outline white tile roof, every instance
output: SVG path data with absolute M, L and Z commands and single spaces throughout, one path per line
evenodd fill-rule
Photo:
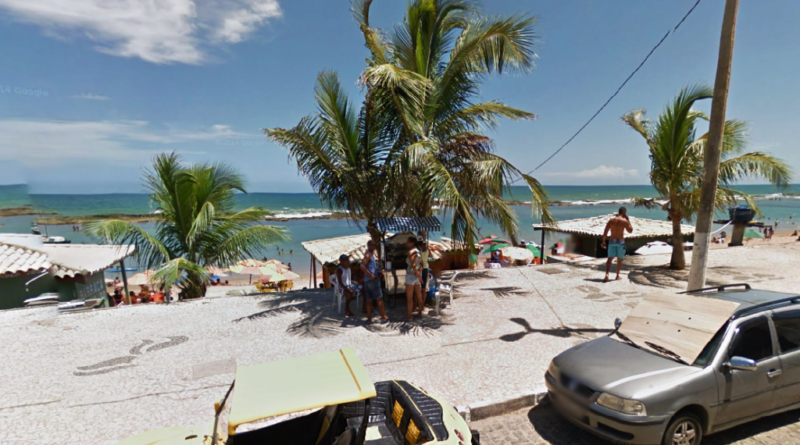
M 43 244 L 43 237 L 38 235 L 12 234 L 0 234 L 0 274 L 21 274 L 52 268 L 57 277 L 73 277 L 77 275 L 88 275 L 105 269 L 134 253 L 135 247 L 131 245 L 60 244 Z
M 534 229 L 545 229 L 561 233 L 587 235 L 601 237 L 608 221 L 616 215 L 613 214 L 609 215 L 581 219 L 567 220 L 558 222 L 557 226 L 550 226 L 539 224 L 533 224 Z M 672 236 L 672 221 L 661 221 L 629 216 L 630 221 L 633 227 L 633 233 L 625 233 L 625 238 L 650 238 Z M 695 232 L 695 227 L 681 223 L 681 230 L 684 236 L 691 235 Z
M 41 272 L 49 269 L 51 265 L 46 254 L 24 247 L 4 244 L 0 244 L 0 277 L 14 276 L 15 275 Z

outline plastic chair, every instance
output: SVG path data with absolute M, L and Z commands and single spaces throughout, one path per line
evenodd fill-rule
M 330 281 L 333 286 L 334 290 L 333 297 L 333 304 L 337 309 L 338 313 L 341 314 L 342 310 L 341 308 L 343 295 L 343 291 L 340 288 L 338 282 L 338 278 L 335 274 L 330 276 Z
M 445 296 L 449 297 L 449 303 L 452 310 L 453 306 L 453 286 L 458 273 L 457 271 L 447 278 L 443 278 L 439 283 L 439 289 L 437 293 L 436 300 L 436 312 L 437 316 L 440 315 L 442 301 L 441 299 Z

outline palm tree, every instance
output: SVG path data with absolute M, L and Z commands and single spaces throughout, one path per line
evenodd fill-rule
M 704 168 L 704 152 L 708 134 L 696 137 L 696 125 L 699 120 L 709 120 L 705 114 L 692 108 L 697 101 L 713 98 L 713 91 L 708 85 L 685 86 L 654 123 L 645 118 L 645 110 L 633 110 L 620 118 L 644 138 L 648 146 L 651 163 L 650 180 L 655 189 L 666 202 L 659 204 L 656 199 L 634 198 L 634 204 L 641 207 L 652 208 L 660 207 L 667 212 L 673 227 L 673 250 L 670 267 L 678 270 L 686 268 L 680 222 L 692 220 L 699 207 L 701 184 Z M 747 143 L 747 123 L 737 120 L 725 121 L 719 180 L 716 197 L 716 207 L 720 210 L 736 203 L 738 196 L 759 213 L 758 207 L 748 194 L 730 188 L 733 183 L 745 177 L 762 177 L 781 189 L 791 182 L 792 171 L 782 160 L 762 152 L 744 153 Z
M 289 129 L 278 128 L 264 130 L 267 136 L 288 149 L 290 158 L 295 160 L 299 170 L 308 180 L 322 202 L 332 209 L 345 209 L 356 224 L 366 221 L 366 229 L 374 241 L 379 243 L 382 239 L 375 220 L 380 217 L 391 216 L 394 200 L 391 176 L 394 159 L 391 148 L 392 135 L 387 135 L 379 115 L 374 111 L 374 103 L 368 96 L 360 110 L 356 109 L 343 91 L 337 76 L 334 72 L 323 72 L 318 77 L 315 93 L 318 110 L 317 114 L 304 117 L 297 126 Z
M 532 212 L 543 222 L 555 222 L 547 207 L 548 200 L 544 187 L 534 178 L 521 172 L 505 159 L 495 154 L 492 140 L 481 133 L 482 129 L 495 127 L 500 117 L 518 120 L 535 118 L 533 114 L 496 101 L 480 102 L 480 86 L 491 74 L 508 72 L 527 73 L 534 68 L 535 18 L 527 16 L 487 17 L 481 15 L 477 3 L 471 0 L 414 0 L 409 4 L 404 21 L 387 34 L 369 26 L 371 0 L 353 0 L 353 15 L 360 24 L 370 56 L 362 81 L 384 122 L 392 126 L 388 133 L 396 137 L 392 149 L 397 161 L 393 166 L 393 177 L 401 193 L 409 198 L 401 203 L 403 213 L 428 217 L 436 204 L 453 212 L 453 236 L 464 240 L 477 234 L 476 217 L 480 216 L 499 225 L 513 239 L 518 231 L 516 214 L 501 196 L 518 177 L 531 189 Z M 414 87 L 399 88 L 398 84 L 410 84 Z
M 119 220 L 100 221 L 87 226 L 88 233 L 107 242 L 136 245 L 140 264 L 149 269 L 157 269 L 152 281 L 164 283 L 178 283 L 184 298 L 202 297 L 210 276 L 205 266 L 225 267 L 253 254 L 270 244 L 289 239 L 282 228 L 259 224 L 268 213 L 265 209 L 254 207 L 234 212 L 236 191 L 246 193 L 241 176 L 228 164 L 202 164 L 184 165 L 176 153 L 156 155 L 150 170 L 145 172 L 145 183 L 150 192 L 151 203 L 157 210 L 154 234 L 131 223 Z

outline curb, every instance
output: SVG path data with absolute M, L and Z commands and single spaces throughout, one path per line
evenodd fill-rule
M 466 406 L 457 406 L 456 409 L 465 420 L 468 423 L 506 414 L 526 408 L 533 407 L 541 403 L 547 397 L 547 388 L 543 385 L 537 387 L 534 391 L 522 394 L 503 401 L 486 401 L 474 403 Z

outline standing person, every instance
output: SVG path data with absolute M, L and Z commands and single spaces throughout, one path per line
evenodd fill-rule
M 339 262 L 340 264 L 336 271 L 336 274 L 340 289 L 344 292 L 345 298 L 345 315 L 349 317 L 354 315 L 351 311 L 349 305 L 354 296 L 353 285 L 351 275 L 351 266 L 350 257 L 343 253 L 339 258 Z
M 380 324 L 388 323 L 388 317 L 386 316 L 383 302 L 381 284 L 380 279 L 381 271 L 376 260 L 376 245 L 371 239 L 367 244 L 367 248 L 359 268 L 364 272 L 365 301 L 366 303 L 367 323 L 372 324 L 372 301 L 375 300 L 381 317 Z
M 603 282 L 608 282 L 610 269 L 614 257 L 617 257 L 617 267 L 616 280 L 620 280 L 620 273 L 626 250 L 624 239 L 624 232 L 633 233 L 633 228 L 627 215 L 627 209 L 624 207 L 620 207 L 618 215 L 610 219 L 604 229 L 601 245 L 602 248 L 606 248 L 607 234 L 611 232 L 611 237 L 608 241 L 608 258 L 606 264 L 606 273 Z
M 421 286 L 422 300 L 423 304 L 426 301 L 428 292 L 427 291 L 428 284 L 429 278 L 429 252 L 427 244 L 424 239 L 417 242 L 418 250 L 420 251 L 422 272 L 421 275 Z
M 405 321 L 410 322 L 413 317 L 413 309 L 416 307 L 418 311 L 417 317 L 422 318 L 422 312 L 421 277 L 421 271 L 422 261 L 418 249 L 416 248 L 417 240 L 413 235 L 407 239 L 407 247 L 409 251 L 407 259 L 407 266 L 405 282 L 407 301 L 407 317 Z

